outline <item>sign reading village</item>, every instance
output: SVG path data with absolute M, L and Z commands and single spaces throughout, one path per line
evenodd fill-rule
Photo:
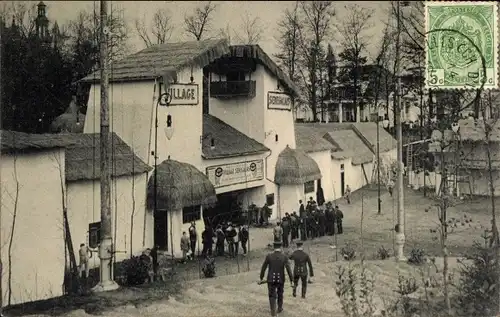
M 169 105 L 173 106 L 192 105 L 199 105 L 199 89 L 197 84 L 173 84 L 168 87 L 169 97 Z
M 262 180 L 264 177 L 263 164 L 263 160 L 254 160 L 245 162 L 223 165 L 206 167 L 206 174 L 209 179 L 216 188 L 221 187 L 253 181 Z
M 292 98 L 288 94 L 281 92 L 275 92 L 269 91 L 268 94 L 268 109 L 280 110 L 284 110 L 291 111 L 292 107 Z

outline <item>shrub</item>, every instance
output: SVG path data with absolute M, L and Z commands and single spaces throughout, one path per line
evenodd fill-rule
M 424 264 L 426 260 L 425 256 L 425 252 L 423 249 L 417 248 L 413 248 L 410 253 L 408 260 L 408 262 L 409 264 L 418 265 Z
M 351 261 L 353 261 L 356 257 L 356 252 L 354 248 L 349 244 L 346 245 L 346 246 L 341 249 L 341 254 L 344 260 Z
M 338 265 L 337 270 L 336 293 L 340 300 L 342 310 L 347 317 L 373 317 L 375 312 L 375 307 L 373 299 L 374 283 L 373 277 L 367 271 L 363 265 L 359 277 L 354 268 L 350 267 L 347 269 Z
M 149 266 L 147 262 L 142 261 L 140 257 L 136 256 L 132 256 L 131 258 L 124 261 L 123 264 L 125 272 L 126 280 L 126 286 L 135 286 L 143 284 L 149 276 Z
M 383 246 L 381 246 L 377 251 L 377 259 L 379 259 L 384 260 L 389 258 L 390 256 L 390 251 Z
M 499 270 L 495 260 L 494 248 L 489 248 L 486 243 L 485 246 L 475 243 L 473 253 L 466 257 L 471 263 L 460 262 L 458 287 L 459 291 L 458 299 L 458 303 L 462 312 L 466 316 L 478 315 L 481 316 L 491 316 L 495 314 L 497 300 L 495 287 Z
M 402 316 L 407 317 L 413 316 L 421 311 L 420 307 L 415 304 L 409 296 L 414 293 L 418 290 L 418 286 L 415 278 L 411 277 L 407 278 L 399 274 L 398 275 L 398 288 L 396 291 L 399 295 L 398 299 L 388 311 L 392 316 Z

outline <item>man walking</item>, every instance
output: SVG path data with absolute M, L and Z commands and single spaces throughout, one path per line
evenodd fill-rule
M 290 225 L 290 220 L 288 213 L 286 213 L 286 215 L 282 220 L 282 240 L 283 248 L 288 248 L 289 246 Z
M 249 233 L 248 228 L 246 225 L 243 225 L 238 233 L 239 237 L 239 238 L 243 252 L 243 255 L 246 256 L 247 252 L 247 245 L 249 237 Z
M 293 279 L 293 296 L 296 297 L 296 288 L 297 290 L 299 280 L 301 280 L 301 297 L 304 298 L 306 297 L 307 286 L 308 282 L 308 274 L 311 278 L 314 276 L 311 259 L 307 253 L 303 251 L 303 244 L 301 241 L 297 241 L 297 249 L 290 255 L 290 259 L 294 262 Z
M 280 242 L 282 241 L 283 229 L 281 226 L 281 222 L 279 220 L 273 230 L 274 240 L 274 242 Z
M 283 296 L 285 280 L 285 268 L 293 286 L 293 278 L 288 259 L 281 251 L 281 242 L 274 242 L 274 252 L 268 254 L 266 257 L 261 269 L 260 276 L 260 280 L 259 284 L 267 283 L 268 287 L 268 292 L 271 314 L 271 316 L 276 316 L 276 313 L 281 313 L 283 310 Z M 268 270 L 267 281 L 264 281 L 264 276 L 267 268 Z
M 342 234 L 343 232 L 343 214 L 342 212 L 337 205 L 335 208 L 335 220 L 337 227 L 337 234 Z

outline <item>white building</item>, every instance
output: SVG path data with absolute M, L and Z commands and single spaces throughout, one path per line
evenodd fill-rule
M 200 234 L 206 223 L 214 223 L 231 217 L 233 207 L 240 202 L 245 210 L 252 203 L 261 208 L 266 202 L 272 210 L 273 218 L 284 216 L 284 203 L 291 201 L 297 203 L 304 195 L 288 189 L 321 178 L 322 174 L 313 158 L 296 149 L 293 114 L 293 98 L 300 92 L 282 71 L 258 45 L 228 46 L 225 40 L 207 40 L 195 42 L 173 43 L 151 47 L 115 63 L 110 78 L 110 109 L 111 129 L 134 149 L 135 153 L 148 164 L 157 167 L 156 180 L 152 171 L 148 184 L 148 207 L 151 213 L 156 209 L 154 243 L 178 255 L 180 236 L 194 220 Z M 99 96 L 99 76 L 97 72 L 81 80 L 91 84 L 84 133 L 97 133 L 99 129 L 99 99 L 91 96 Z M 168 89 L 172 98 L 168 106 L 159 105 L 160 95 Z M 159 126 L 155 130 L 156 119 Z
M 3 266 L 2 279 L 4 305 L 12 305 L 51 298 L 63 295 L 66 270 L 79 264 L 78 251 L 81 242 L 86 244 L 96 251 L 99 243 L 100 215 L 100 165 L 99 134 L 54 134 L 34 135 L 17 132 L 2 131 L 1 138 L 2 159 L 1 164 L 1 254 Z M 111 210 L 116 250 L 115 261 L 120 261 L 138 254 L 146 247 L 152 247 L 153 216 L 145 209 L 147 172 L 151 170 L 118 136 L 112 135 L 112 159 Z M 90 267 L 99 266 L 99 259 L 96 252 L 90 261 Z M 69 251 L 73 251 L 73 259 Z
M 379 139 L 377 143 L 377 123 L 296 123 L 297 147 L 307 152 L 317 161 L 322 173 L 321 185 L 324 189 L 324 195 L 326 200 L 336 199 L 343 196 L 347 185 L 354 191 L 366 185 L 376 181 L 377 155 L 377 146 L 379 146 L 379 151 L 381 166 L 387 166 L 396 160 L 397 155 L 396 148 L 396 141 L 383 127 L 379 127 Z M 329 161 L 324 156 L 324 152 L 329 156 Z M 388 178 L 384 174 L 383 179 Z

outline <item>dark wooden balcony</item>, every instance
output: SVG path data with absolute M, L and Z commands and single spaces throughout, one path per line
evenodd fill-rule
M 210 96 L 214 98 L 226 99 L 242 97 L 245 98 L 255 98 L 256 82 L 254 81 L 219 81 L 217 82 L 212 82 L 210 85 Z

